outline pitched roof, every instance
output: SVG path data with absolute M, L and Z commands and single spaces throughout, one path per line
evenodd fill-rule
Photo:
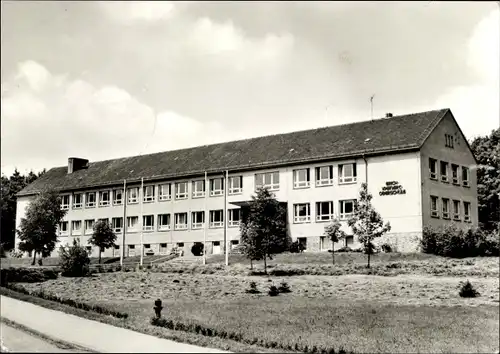
M 67 166 L 52 168 L 17 194 L 30 195 L 48 187 L 63 191 L 110 185 L 121 185 L 126 178 L 127 183 L 138 181 L 143 177 L 145 181 L 201 175 L 205 173 L 261 168 L 298 163 L 350 157 L 381 153 L 395 153 L 406 150 L 419 149 L 427 137 L 450 109 L 437 110 L 314 129 L 254 138 L 144 155 L 89 163 L 88 168 L 67 174 Z

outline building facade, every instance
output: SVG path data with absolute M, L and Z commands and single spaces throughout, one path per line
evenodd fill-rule
M 86 246 L 96 220 L 107 219 L 118 236 L 115 248 L 104 251 L 104 256 L 134 256 L 143 254 L 168 254 L 174 246 L 189 254 L 194 242 L 204 242 L 208 254 L 224 253 L 225 239 L 228 249 L 240 243 L 239 224 L 242 209 L 260 186 L 269 188 L 279 201 L 286 204 L 289 235 L 304 245 L 307 251 L 325 251 L 333 247 L 324 234 L 324 227 L 335 217 L 340 217 L 345 232 L 351 233 L 347 224 L 362 183 L 366 182 L 375 208 L 391 226 L 391 231 L 377 242 L 390 244 L 395 249 L 402 252 L 418 251 L 424 225 L 437 226 L 450 223 L 463 227 L 477 226 L 477 188 L 474 157 L 466 140 L 449 109 L 445 109 L 325 128 L 205 146 L 137 157 L 89 163 L 84 159 L 70 158 L 67 167 L 53 168 L 18 194 L 16 224 L 17 228 L 28 204 L 41 189 L 49 187 L 59 189 L 63 208 L 68 211 L 59 228 L 59 244 L 71 244 L 76 237 Z M 356 246 L 357 241 L 351 235 L 336 248 L 346 244 Z M 97 251 L 88 246 L 89 251 L 96 255 Z

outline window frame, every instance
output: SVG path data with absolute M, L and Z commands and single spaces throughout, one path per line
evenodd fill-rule
M 82 227 L 82 221 L 80 220 L 72 220 L 71 223 L 71 235 L 81 235 Z M 80 227 L 79 228 L 75 230 L 74 225 L 74 223 L 80 223 Z
M 438 180 L 438 172 L 439 167 L 438 164 L 438 160 L 433 158 L 429 157 L 429 176 L 431 180 Z M 434 171 L 432 171 L 432 167 L 434 164 Z
M 301 169 L 297 169 L 293 170 L 293 188 L 295 189 L 299 189 L 310 188 L 310 168 L 299 168 Z M 306 171 L 305 180 L 301 180 L 299 179 L 300 175 L 299 172 L 303 172 L 301 171 Z
M 459 165 L 451 163 L 451 170 L 452 184 L 456 185 L 460 185 L 459 173 L 460 167 Z M 456 171 L 456 175 L 455 177 L 455 173 Z M 456 170 L 454 169 L 455 167 L 456 169 Z
M 142 230 L 148 232 L 154 231 L 155 224 L 154 220 L 154 216 L 153 214 L 149 214 L 147 215 L 143 215 L 142 226 Z M 150 226 L 149 224 L 148 226 L 146 220 L 150 220 L 151 222 Z
M 318 187 L 331 186 L 334 184 L 333 171 L 333 165 L 322 165 L 324 166 L 319 166 L 315 167 L 315 186 Z M 329 178 L 319 178 L 323 176 L 321 176 L 321 170 L 325 168 L 329 169 L 328 170 L 328 172 Z
M 210 179 L 209 180 L 210 192 L 210 196 L 213 197 L 220 196 L 224 195 L 224 178 L 222 177 L 215 177 Z M 221 181 L 220 182 L 220 189 L 214 189 L 214 185 L 217 180 Z
M 450 199 L 445 197 L 443 197 L 441 198 L 442 214 L 442 218 L 445 219 L 449 220 L 450 218 Z M 446 209 L 445 207 L 446 205 Z
M 93 229 L 95 225 L 96 221 L 95 219 L 85 219 L 84 222 L 84 234 L 86 235 L 91 234 L 93 233 Z M 92 222 L 92 226 L 89 228 L 87 228 L 87 224 L 88 222 Z
M 334 202 L 332 201 L 317 201 L 316 204 L 316 222 L 327 222 L 333 220 L 335 216 L 334 209 Z M 330 214 L 324 214 L 320 213 L 321 211 L 321 204 L 323 204 L 324 203 L 328 203 L 329 207 L 331 210 Z M 328 219 L 321 218 L 323 217 L 321 216 L 326 216 L 324 215 L 328 216 Z
M 461 215 L 460 208 L 460 204 L 461 204 L 459 200 L 452 200 L 453 214 L 453 220 L 459 221 L 461 220 L 460 215 Z M 458 211 L 457 208 L 457 204 L 458 206 Z
M 70 224 L 69 226 L 69 221 L 61 221 L 59 224 L 59 236 L 68 236 L 70 232 L 69 230 Z M 63 225 L 67 226 L 64 228 L 67 230 L 63 231 Z
M 431 217 L 435 218 L 439 218 L 439 199 L 437 196 L 431 195 L 430 196 L 430 209 Z M 433 205 L 434 204 L 436 205 Z
M 351 162 L 353 163 L 347 163 L 339 164 L 338 167 L 338 184 L 340 185 L 357 183 L 357 166 L 356 162 Z M 352 176 L 345 176 L 345 171 L 344 167 L 346 166 L 352 166 Z
M 158 185 L 158 199 L 160 202 L 163 201 L 170 201 L 172 198 L 172 183 L 168 182 L 170 183 L 163 183 Z M 165 186 L 168 186 L 168 194 L 163 194 L 164 190 L 163 190 Z
M 311 210 L 310 203 L 295 203 L 294 205 L 293 203 L 293 208 L 294 224 L 298 224 L 309 223 L 311 222 Z M 306 215 L 299 215 L 302 207 L 305 207 Z
M 72 209 L 81 209 L 83 208 L 84 200 L 84 193 L 80 192 L 76 193 L 73 193 L 72 204 Z M 76 198 L 76 196 L 79 196 L 80 198 L 80 202 L 75 202 Z
M 102 190 L 104 191 L 99 191 L 99 207 L 106 207 L 110 205 L 111 203 L 111 195 L 110 190 Z M 108 197 L 103 203 L 103 199 L 102 197 L 106 192 Z
M 465 201 L 463 202 L 464 216 L 464 222 L 471 222 L 471 202 Z
M 439 169 L 440 177 L 441 182 L 449 183 L 448 175 L 448 171 L 449 163 L 445 161 L 440 161 Z M 444 170 L 445 173 L 443 175 L 443 166 L 445 167 Z
M 174 216 L 174 230 L 180 231 L 187 230 L 189 226 L 188 213 L 186 212 L 181 212 L 179 213 L 175 213 Z M 180 219 L 180 216 L 185 216 L 185 223 L 182 223 L 182 224 L 178 222 L 178 219 Z
M 129 187 L 127 190 L 127 204 L 135 204 L 139 203 L 140 195 L 140 188 L 138 187 Z M 135 196 L 133 199 L 132 194 L 133 194 L 132 191 L 135 191 Z
M 209 227 L 213 229 L 216 228 L 220 228 L 224 227 L 224 214 L 223 209 L 217 209 L 215 210 L 210 210 L 209 216 L 210 218 Z M 221 220 L 219 221 L 213 221 L 215 218 L 216 213 L 219 213 L 220 211 Z
M 260 188 L 266 188 L 270 191 L 278 191 L 280 187 L 280 175 L 279 171 L 268 171 L 270 172 L 266 172 L 256 173 L 254 174 L 255 190 L 256 191 Z M 267 174 L 271 176 L 271 181 L 268 185 L 266 182 L 266 178 Z M 258 176 L 262 176 L 262 185 L 258 186 L 260 185 L 257 183 Z M 277 176 L 277 183 L 275 180 L 275 176 Z
M 237 227 L 240 225 L 241 219 L 241 208 L 230 208 L 232 209 L 228 209 L 228 227 Z M 235 211 L 237 211 L 239 216 L 237 221 L 234 220 L 234 215 Z
M 166 243 L 159 243 L 159 253 L 160 255 L 164 255 L 168 254 L 168 244 Z
M 156 193 L 155 192 L 155 185 L 145 185 L 147 186 L 143 186 L 143 196 L 142 196 L 144 204 L 145 203 L 150 203 L 155 202 Z M 148 190 L 153 192 L 150 193 L 146 193 Z
M 92 192 L 86 192 L 85 195 L 85 208 L 95 208 L 97 205 L 97 196 L 95 191 L 90 191 Z M 90 202 L 89 200 L 91 195 L 93 195 L 93 202 Z
M 192 198 L 200 198 L 205 197 L 206 190 L 205 181 L 206 180 L 197 179 L 199 180 L 196 180 L 192 181 Z M 200 189 L 199 191 L 197 187 L 200 182 L 202 185 L 201 192 Z
M 113 205 L 117 206 L 119 205 L 123 205 L 124 197 L 123 189 L 114 189 L 113 192 Z M 120 198 L 118 198 L 118 193 L 120 193 Z
M 126 230 L 127 234 L 129 231 L 130 233 L 137 232 L 140 230 L 139 221 L 139 217 L 137 216 L 127 216 L 127 221 Z M 136 222 L 134 226 L 131 226 L 132 222 L 132 220 L 136 220 Z
M 112 217 L 111 223 L 111 227 L 114 232 L 117 233 L 121 233 L 123 230 L 124 223 L 123 221 L 123 217 Z M 116 221 L 120 219 L 121 227 L 117 227 L 116 225 Z
M 461 170 L 462 174 L 462 185 L 465 187 L 470 187 L 470 170 L 468 167 L 464 166 L 463 165 Z M 466 177 L 465 179 L 464 177 L 464 172 Z
M 203 229 L 204 227 L 205 215 L 204 211 L 192 211 L 191 214 L 191 229 Z M 197 217 L 198 216 L 201 215 L 202 222 L 199 222 Z
M 231 195 L 241 194 L 243 189 L 243 176 L 241 175 L 237 175 L 239 176 L 229 176 L 228 179 L 228 194 Z M 232 182 L 236 179 L 239 181 L 240 187 L 234 187 L 234 183 Z
M 189 185 L 188 181 L 182 181 L 180 182 L 175 182 L 175 199 L 178 200 L 183 200 L 188 199 L 189 193 Z M 179 192 L 180 186 L 183 185 L 185 186 L 185 192 Z
M 346 199 L 344 200 L 339 200 L 339 216 L 340 220 L 346 220 L 350 218 L 353 215 L 355 207 L 356 199 Z M 352 202 L 352 210 L 354 210 L 350 213 L 344 213 L 341 211 L 345 210 L 345 204 L 350 202 L 351 204 Z
M 170 231 L 171 227 L 171 218 L 170 213 L 166 213 L 164 214 L 158 214 L 158 221 L 157 225 L 158 231 Z M 165 217 L 166 215 L 167 222 L 166 224 L 162 222 Z

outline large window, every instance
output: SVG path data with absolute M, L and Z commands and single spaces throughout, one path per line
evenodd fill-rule
M 230 176 L 228 180 L 229 185 L 228 194 L 237 194 L 242 193 L 243 176 Z
M 161 214 L 159 215 L 158 216 L 158 230 L 161 231 L 165 231 L 170 230 L 170 214 Z
M 354 211 L 354 208 L 355 200 L 341 200 L 340 202 L 339 200 L 340 218 L 342 219 L 346 219 L 352 216 Z
M 293 170 L 294 188 L 306 188 L 310 186 L 310 171 L 309 168 L 295 170 Z
M 460 201 L 456 200 L 453 200 L 453 219 L 458 221 L 459 219 L 460 221 Z
M 110 204 L 110 191 L 106 190 L 107 191 L 100 191 L 99 194 L 99 206 L 103 207 L 105 206 L 109 206 Z
M 138 216 L 129 216 L 131 217 L 127 217 L 127 231 L 133 232 L 138 231 L 138 227 L 139 221 Z
M 119 233 L 122 232 L 123 228 L 123 218 L 121 217 L 115 217 L 113 218 L 112 219 L 112 228 L 115 233 Z
M 349 164 L 345 164 L 339 165 L 339 171 L 338 169 L 339 179 L 339 184 L 355 183 L 357 180 L 357 167 L 356 163 L 351 163 Z
M 469 187 L 468 186 L 470 185 L 469 178 L 469 169 L 466 167 L 462 167 L 462 182 L 463 186 Z
M 184 230 L 188 228 L 188 222 L 187 217 L 188 219 L 188 215 L 185 211 L 184 213 L 176 213 L 175 216 L 175 224 L 174 226 L 175 230 Z
M 171 198 L 171 184 L 169 183 L 165 184 L 163 184 L 159 185 L 159 200 L 162 201 L 170 200 Z
M 115 189 L 113 192 L 113 204 L 116 205 L 122 205 L 123 203 L 123 189 Z
M 429 158 L 429 166 L 430 178 L 434 180 L 437 180 L 437 160 L 432 158 Z
M 155 198 L 155 189 L 154 185 L 143 186 L 143 201 L 146 202 L 154 202 Z
M 241 209 L 229 209 L 228 212 L 228 226 L 230 227 L 234 227 L 239 226 L 241 219 Z
M 71 234 L 74 235 L 80 235 L 81 233 L 82 224 L 81 220 L 75 220 L 71 222 Z
M 213 228 L 217 228 L 222 227 L 224 226 L 223 215 L 223 210 L 211 210 L 210 213 L 210 227 Z
M 132 187 L 134 188 L 129 188 L 127 192 L 128 194 L 128 204 L 131 204 L 138 203 L 139 199 L 139 188 L 137 187 Z
M 279 172 L 269 172 L 267 173 L 259 173 L 255 174 L 255 186 L 256 190 L 259 188 L 267 188 L 270 190 L 278 190 L 279 188 L 280 179 L 279 176 Z
M 196 212 L 192 212 L 192 216 L 191 220 L 192 224 L 192 229 L 199 229 L 203 228 L 204 224 L 204 212 L 202 211 L 194 211 Z
M 451 165 L 452 171 L 452 183 L 456 185 L 459 185 L 459 166 L 454 164 Z
M 96 206 L 96 192 L 90 192 L 86 193 L 86 208 L 91 208 Z
M 443 219 L 448 219 L 450 218 L 449 209 L 449 199 L 447 198 L 442 198 L 442 215 Z
M 70 205 L 70 195 L 63 195 L 60 197 L 61 203 L 61 209 L 64 210 L 68 210 Z
M 210 179 L 210 196 L 219 196 L 224 194 L 224 187 L 223 178 L 212 178 L 214 179 Z
M 310 204 L 308 203 L 302 203 L 300 204 L 294 204 L 294 223 L 301 223 L 310 222 Z
M 73 196 L 73 209 L 78 209 L 82 208 L 83 204 L 83 193 L 75 193 Z
M 438 204 L 438 197 L 436 196 L 430 196 L 430 200 L 431 206 L 430 204 L 431 212 L 431 217 L 435 217 L 437 218 L 439 217 Z
M 205 181 L 203 180 L 192 181 L 192 197 L 194 198 L 203 197 L 205 194 Z
M 144 215 L 143 218 L 143 231 L 153 231 L 154 229 L 154 215 Z
M 441 181 L 446 182 L 448 182 L 448 163 L 443 161 L 440 161 L 440 169 Z
M 319 221 L 329 221 L 333 219 L 334 218 L 334 214 L 333 201 L 325 201 L 321 202 L 317 202 L 316 205 L 316 220 Z
M 61 236 L 65 236 L 68 235 L 69 232 L 68 227 L 68 222 L 66 221 L 62 221 L 64 222 L 60 222 L 59 227 L 59 233 Z
M 188 197 L 188 182 L 178 182 L 176 183 L 175 184 L 175 198 L 178 199 L 187 199 Z
M 320 186 L 333 185 L 333 166 L 329 165 L 331 166 L 326 166 L 316 167 L 316 186 Z
M 470 202 L 464 202 L 464 220 L 465 222 L 469 222 L 471 221 L 470 210 Z
M 95 224 L 95 220 L 93 219 L 88 219 L 86 220 L 84 225 L 85 229 L 85 234 L 92 234 L 93 232 L 93 228 Z

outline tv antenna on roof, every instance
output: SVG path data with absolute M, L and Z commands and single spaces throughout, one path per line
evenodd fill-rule
M 375 94 L 374 94 L 370 97 L 371 111 L 371 120 L 373 120 L 373 100 L 375 96 Z

